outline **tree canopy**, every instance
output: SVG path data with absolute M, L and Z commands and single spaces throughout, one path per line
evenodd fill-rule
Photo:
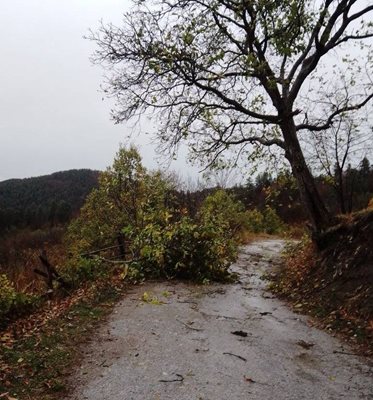
M 373 7 L 364 0 L 285 1 L 269 0 L 158 0 L 154 1 L 135 1 L 133 10 L 124 15 L 122 26 L 104 25 L 90 36 L 98 45 L 93 61 L 104 64 L 109 71 L 105 89 L 109 96 L 114 96 L 117 104 L 112 116 L 118 123 L 149 112 L 158 116 L 159 129 L 158 138 L 168 148 L 175 146 L 182 140 L 187 140 L 193 153 L 203 157 L 205 163 L 214 164 L 230 148 L 235 156 L 246 161 L 262 155 L 269 147 L 286 158 L 297 181 L 303 201 L 309 212 L 311 222 L 315 230 L 321 230 L 330 223 L 331 218 L 318 191 L 301 147 L 302 136 L 312 132 L 322 133 L 344 114 L 363 108 L 373 97 L 371 74 L 373 66 L 372 49 L 370 44 L 373 33 L 371 19 Z M 350 50 L 356 44 L 358 50 Z

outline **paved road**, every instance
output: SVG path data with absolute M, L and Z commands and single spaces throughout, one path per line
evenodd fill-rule
M 75 389 L 70 400 L 224 400 L 231 399 L 238 400 L 259 399 L 293 400 L 373 399 L 372 370 L 366 360 L 338 352 L 350 352 L 339 341 L 325 333 L 309 326 L 306 318 L 293 313 L 288 307 L 265 290 L 263 275 L 271 270 L 278 260 L 278 255 L 283 243 L 279 240 L 267 240 L 248 245 L 243 248 L 238 261 L 233 267 L 240 275 L 240 284 L 199 286 L 177 283 L 149 283 L 134 288 L 117 306 L 107 323 L 87 347 L 82 350 L 82 363 L 70 379 Z M 144 292 L 164 302 L 160 305 L 140 301 Z

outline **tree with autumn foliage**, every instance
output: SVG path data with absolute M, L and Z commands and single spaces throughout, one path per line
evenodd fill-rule
M 371 44 L 373 6 L 364 0 L 326 0 L 318 2 L 302 0 L 254 0 L 151 0 L 147 1 L 134 1 L 134 8 L 124 15 L 122 26 L 104 25 L 90 36 L 98 46 L 93 60 L 104 65 L 108 72 L 105 91 L 118 102 L 112 116 L 119 123 L 146 113 L 158 117 L 159 129 L 157 137 L 169 149 L 185 140 L 194 154 L 202 158 L 205 164 L 219 164 L 221 156 L 229 152 L 238 159 L 249 162 L 254 158 L 262 158 L 269 150 L 271 154 L 287 160 L 295 178 L 315 233 L 321 232 L 334 221 L 320 194 L 301 145 L 302 137 L 312 132 L 322 135 L 340 115 L 353 112 L 368 105 L 373 97 L 371 74 L 373 66 Z M 331 98 L 345 89 L 349 96 Z M 356 45 L 360 56 L 353 56 Z

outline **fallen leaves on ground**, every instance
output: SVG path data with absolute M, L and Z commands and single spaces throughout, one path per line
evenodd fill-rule
M 52 399 L 65 390 L 64 382 L 66 369 L 74 359 L 77 349 L 77 344 L 91 332 L 96 323 L 110 308 L 114 299 L 125 287 L 120 279 L 115 276 L 108 280 L 97 281 L 75 291 L 68 297 L 48 301 L 40 308 L 29 316 L 12 322 L 4 331 L 0 332 L 0 395 L 3 390 L 3 396 L 0 400 L 13 400 L 6 393 L 10 393 L 14 396 L 22 393 L 22 398 L 33 399 L 41 399 L 44 392 L 48 393 L 48 399 Z
M 159 300 L 157 296 L 152 295 L 151 293 L 145 292 L 144 292 L 141 298 L 141 300 L 145 303 L 151 304 L 154 305 L 160 305 L 165 304 L 163 301 Z

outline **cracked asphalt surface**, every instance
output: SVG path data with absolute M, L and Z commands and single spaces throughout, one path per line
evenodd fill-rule
M 273 270 L 278 263 L 283 241 L 274 239 L 255 242 L 242 247 L 238 261 L 231 268 L 240 275 L 240 282 L 233 284 L 215 284 L 203 286 L 174 282 L 148 283 L 132 288 L 117 306 L 109 318 L 89 344 L 82 348 L 82 363 L 71 376 L 72 393 L 69 400 L 172 400 L 223 400 L 274 399 L 278 400 L 315 399 L 373 399 L 372 365 L 368 360 L 349 354 L 352 350 L 327 333 L 310 326 L 308 318 L 294 313 L 282 302 L 266 291 L 265 275 Z M 141 300 L 144 291 L 164 304 L 147 303 Z

